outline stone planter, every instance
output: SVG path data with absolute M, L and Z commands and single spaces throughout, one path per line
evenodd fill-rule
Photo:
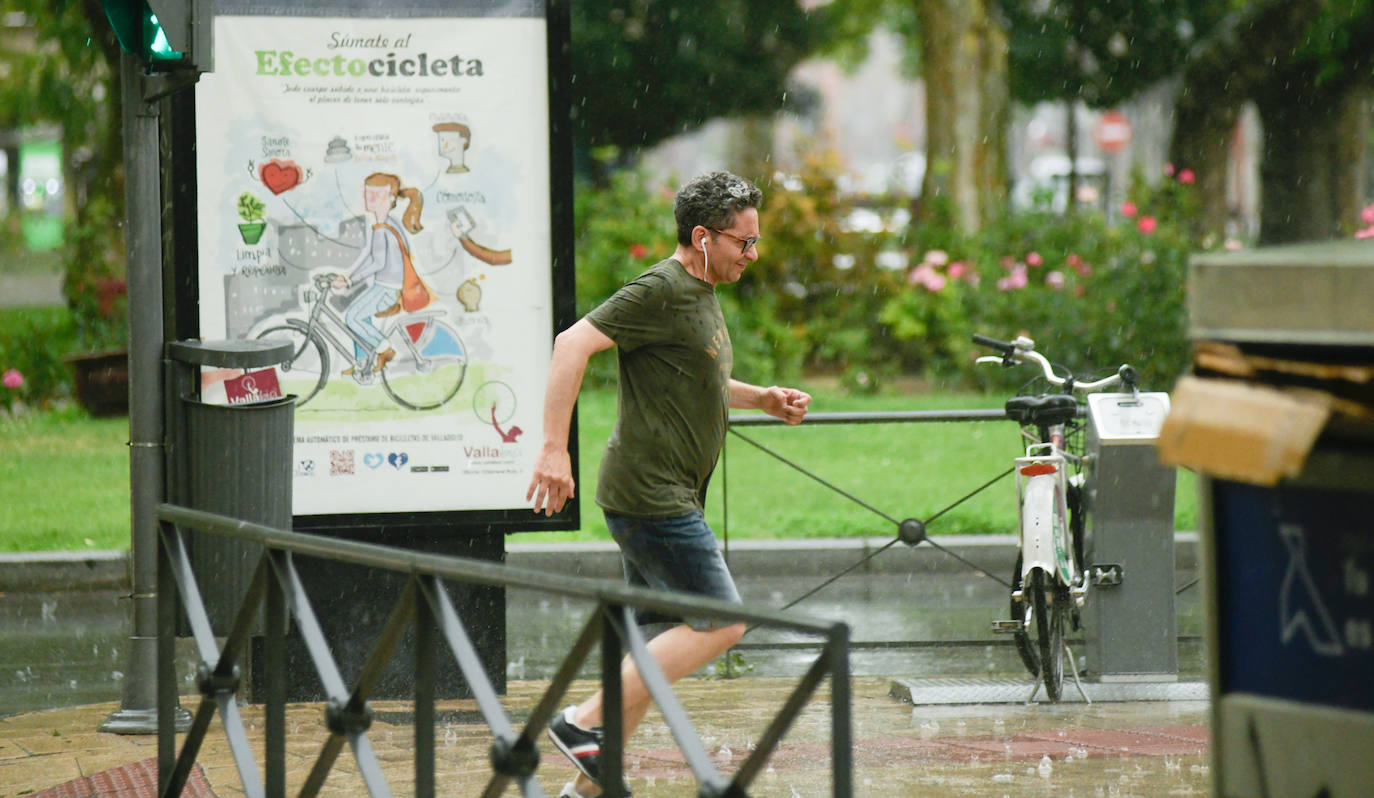
M 77 400 L 86 411 L 94 416 L 109 416 L 126 415 L 128 411 L 128 350 L 119 349 L 69 355 L 64 359 L 72 364 L 75 371 L 74 386 Z

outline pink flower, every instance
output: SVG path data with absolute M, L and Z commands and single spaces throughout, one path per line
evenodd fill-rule
M 1146 215 L 1141 217 L 1137 222 L 1137 227 L 1144 235 L 1151 235 L 1157 228 L 1158 224 L 1154 217 Z
M 1374 238 L 1374 226 L 1371 226 L 1358 231 L 1353 235 L 1357 239 L 1363 239 Z
M 1027 267 L 1023 264 L 1016 264 L 1008 275 L 998 280 L 997 284 L 997 288 L 1002 291 L 1016 290 L 1025 287 L 1028 283 L 1028 272 Z
M 1195 183 L 1195 175 L 1193 171 L 1186 168 L 1178 172 L 1177 178 L 1180 183 L 1187 184 L 1191 184 Z
M 956 280 L 961 279 L 971 285 L 977 286 L 980 282 L 981 276 L 971 263 L 964 261 L 955 261 L 950 263 L 946 271 L 949 279 Z
M 1024 258 L 1026 264 L 1031 267 L 1037 268 L 1043 265 L 1044 261 L 1043 257 L 1037 251 L 1031 251 Z
M 1224 249 L 1228 251 L 1237 251 L 1243 249 L 1243 243 L 1237 239 L 1233 238 L 1228 238 L 1224 243 Z
M 1066 260 L 1067 265 L 1075 271 L 1079 276 L 1086 277 L 1090 275 L 1092 271 L 1091 266 L 1078 255 L 1075 253 L 1071 253 Z
M 1370 204 L 1361 210 L 1360 216 L 1362 221 L 1366 224 L 1370 225 L 1374 225 L 1374 204 Z
M 922 263 L 912 270 L 908 278 L 908 283 L 913 286 L 920 285 L 932 292 L 938 292 L 946 286 L 948 281 L 946 277 L 940 274 L 928 263 Z
M 1063 272 L 1058 270 L 1054 270 L 1047 273 L 1045 278 L 1045 282 L 1047 286 L 1054 290 L 1062 290 L 1066 284 L 1066 278 Z
M 934 249 L 926 252 L 924 256 L 923 261 L 933 266 L 943 266 L 949 262 L 949 256 L 944 250 Z
M 1127 218 L 1134 218 L 1138 212 L 1137 206 L 1132 201 L 1124 201 L 1120 207 L 1120 213 Z
M 1171 162 L 1166 162 L 1164 169 L 1164 175 L 1172 177 L 1175 173 L 1175 165 Z
M 17 389 L 23 385 L 24 380 L 22 375 L 17 369 L 7 369 L 0 378 L 0 382 L 7 388 L 12 389 Z
M 631 246 L 629 250 L 630 255 L 638 260 L 648 255 L 648 249 L 644 244 L 636 243 Z

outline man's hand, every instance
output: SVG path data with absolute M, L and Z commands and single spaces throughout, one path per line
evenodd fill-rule
M 575 495 L 575 483 L 571 471 L 570 457 L 567 449 L 542 448 L 535 462 L 533 476 L 527 492 L 526 501 L 533 499 L 533 512 L 537 514 L 544 510 L 546 515 L 550 516 L 562 510 L 566 502 Z
M 336 275 L 332 282 L 332 287 L 336 290 L 342 290 L 347 287 L 348 283 L 347 277 L 343 275 Z
M 772 386 L 765 389 L 760 399 L 759 409 L 770 415 L 778 418 L 790 425 L 798 425 L 803 421 L 812 398 L 809 394 L 796 389 Z

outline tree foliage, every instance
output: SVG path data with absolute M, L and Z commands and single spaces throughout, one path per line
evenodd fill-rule
M 120 52 L 99 0 L 53 3 L 48 0 L 2 0 L 0 11 L 23 14 L 32 31 L 32 47 L 7 47 L 0 51 L 0 129 L 19 130 L 44 123 L 60 127 L 64 179 L 74 223 L 68 227 L 64 259 L 65 275 L 64 290 L 80 324 L 82 333 L 90 346 L 118 344 L 125 332 L 117 294 L 122 293 L 123 257 L 122 221 L 124 208 L 120 93 L 117 81 Z
M 1009 33 L 1010 86 L 1013 98 L 1026 103 L 1067 99 L 1079 99 L 1091 107 L 1108 108 L 1122 103 L 1148 87 L 1177 73 L 1191 48 L 1214 29 L 1226 10 L 1226 4 L 1211 0 L 1185 0 L 1169 3 L 1147 0 L 997 0 Z
M 819 40 L 819 17 L 809 14 L 794 0 L 775 0 L 763 3 L 746 0 L 590 0 L 572 4 L 572 33 L 573 105 L 578 143 L 584 148 L 611 145 L 631 153 L 725 115 L 773 115 L 787 104 L 786 77 L 793 66 L 810 52 Z

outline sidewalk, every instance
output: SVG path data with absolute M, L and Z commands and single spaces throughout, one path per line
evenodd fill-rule
M 1028 683 L 1004 703 L 911 705 L 908 677 L 944 675 L 911 672 L 853 678 L 854 789 L 858 796 L 1111 796 L 1208 795 L 1207 701 L 1112 701 L 1025 705 Z M 95 730 L 119 704 L 103 703 L 0 717 L 0 796 L 153 795 L 132 786 L 155 770 L 156 737 L 103 734 Z M 799 680 L 771 675 L 720 681 L 687 678 L 676 691 L 708 749 L 725 772 L 735 769 Z M 830 795 L 828 684 L 784 740 L 749 794 L 786 798 Z M 0 593 L 127 589 L 127 555 L 121 551 L 0 556 Z M 811 577 L 833 574 L 889 542 L 885 538 L 834 541 L 731 541 L 731 567 L 744 579 L 781 574 Z M 489 775 L 488 738 L 473 701 L 448 701 L 438 707 L 439 794 L 479 795 Z M 696 795 L 695 784 L 665 727 L 653 712 L 630 744 L 626 765 L 628 783 L 638 798 Z M 619 556 L 611 544 L 520 544 L 518 536 L 506 543 L 510 565 L 604 578 L 619 578 Z M 395 795 L 413 794 L 413 731 L 407 702 L 377 702 L 369 736 Z M 293 705 L 288 714 L 288 787 L 298 792 L 326 737 L 321 704 Z M 244 792 L 217 717 L 188 795 L 243 796 Z M 866 563 L 862 573 L 969 573 L 968 567 L 931 549 L 898 546 Z M 1015 548 L 1012 536 L 939 540 L 982 567 L 1009 571 Z M 521 725 L 548 682 L 511 680 L 502 703 L 516 725 Z M 554 797 L 572 770 L 551 745 L 541 739 L 540 783 Z M 342 796 L 366 793 L 346 750 L 326 785 L 324 794 Z M 1182 534 L 1175 540 L 1179 571 L 1196 568 L 1196 535 Z M 243 711 L 261 768 L 261 706 L 245 706 Z M 596 685 L 579 681 L 567 701 L 581 700 Z M 199 696 L 186 696 L 182 707 L 195 710 Z M 1041 776 L 1041 762 L 1048 755 L 1048 776 Z
M 853 681 L 854 787 L 856 796 L 1111 796 L 1208 795 L 1209 788 L 1205 702 L 918 707 L 893 698 L 888 680 L 861 676 Z M 0 719 L 0 784 L 5 794 L 49 797 L 93 794 L 78 788 L 94 783 L 110 785 L 153 770 L 157 738 L 96 733 L 94 729 L 117 705 L 101 704 Z M 727 682 L 687 679 L 676 691 L 718 767 L 732 773 L 795 684 L 794 680 L 748 677 Z M 783 741 L 750 792 L 751 796 L 830 796 L 828 688 L 821 690 Z M 487 737 L 473 701 L 440 702 L 436 734 L 439 795 L 479 795 L 490 775 Z M 662 721 L 652 712 L 630 745 L 626 763 L 627 784 L 638 798 L 697 795 L 694 781 Z M 412 733 L 408 703 L 378 702 L 369 736 L 394 795 L 413 792 Z M 288 710 L 288 792 L 298 792 L 326 737 L 320 705 L 294 705 Z M 227 798 L 244 794 L 218 718 L 198 760 L 197 794 Z M 350 797 L 366 792 L 346 747 L 321 794 Z M 548 795 L 556 795 L 572 769 L 546 740 L 541 740 L 540 782 Z M 502 704 L 518 726 L 546 687 L 544 682 L 512 682 Z M 243 712 L 261 766 L 261 706 L 247 706 Z M 570 696 L 579 698 L 595 685 L 579 681 Z M 152 791 L 132 789 L 98 795 L 153 795 Z M 199 698 L 185 698 L 182 706 L 194 710 Z

